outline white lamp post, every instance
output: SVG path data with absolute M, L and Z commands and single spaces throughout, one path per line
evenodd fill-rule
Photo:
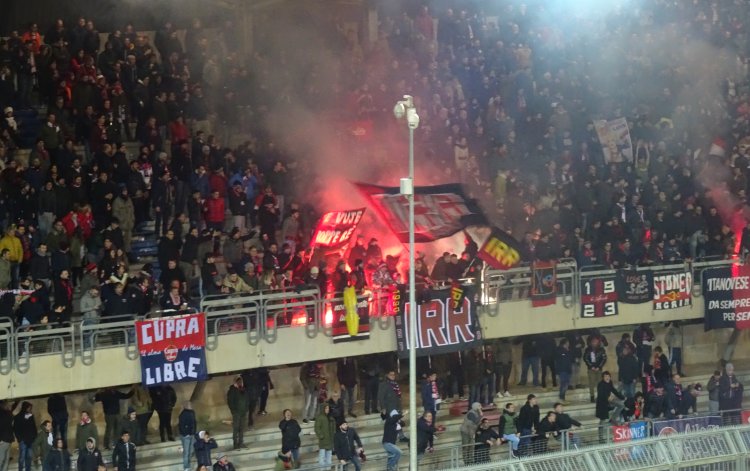
M 407 197 L 409 202 L 409 323 L 408 327 L 409 335 L 409 411 L 410 419 L 409 436 L 410 440 L 409 447 L 409 471 L 417 471 L 417 429 L 416 425 L 417 417 L 416 397 L 418 393 L 417 389 L 416 358 L 416 317 L 415 276 L 415 233 L 414 210 L 414 130 L 419 126 L 419 118 L 411 96 L 406 95 L 394 106 L 394 114 L 398 120 L 405 118 L 409 129 L 409 176 L 400 180 L 400 192 Z

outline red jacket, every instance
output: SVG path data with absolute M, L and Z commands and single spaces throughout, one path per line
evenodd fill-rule
M 209 186 L 211 192 L 218 191 L 221 198 L 225 198 L 227 195 L 227 189 L 228 181 L 226 177 L 222 174 L 213 173 L 209 178 Z
M 207 222 L 218 223 L 224 221 L 225 215 L 225 203 L 223 197 L 215 198 L 210 198 L 206 200 L 204 209 L 205 213 L 205 218 Z
M 93 226 L 93 218 L 91 212 L 87 213 L 81 212 L 75 213 L 72 211 L 62 218 L 62 222 L 69 238 L 72 236 L 76 228 L 79 227 L 84 240 L 87 240 L 91 234 Z

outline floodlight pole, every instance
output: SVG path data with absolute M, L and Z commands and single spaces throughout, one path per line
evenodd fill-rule
M 414 106 L 412 96 L 406 95 L 399 101 L 394 109 L 394 113 L 398 119 L 406 118 L 409 131 L 409 174 L 408 178 L 401 179 L 401 193 L 407 197 L 409 205 L 409 314 L 408 322 L 409 364 L 409 413 L 410 417 L 409 438 L 409 471 L 417 471 L 417 394 L 418 396 L 416 367 L 417 329 L 417 313 L 415 289 L 415 221 L 414 182 L 414 130 L 419 126 L 419 117 Z

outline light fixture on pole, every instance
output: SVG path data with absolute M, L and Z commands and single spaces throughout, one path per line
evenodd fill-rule
M 408 324 L 409 364 L 409 413 L 410 417 L 409 438 L 409 471 L 417 471 L 417 415 L 416 398 L 418 394 L 416 376 L 416 307 L 415 284 L 415 232 L 414 209 L 414 131 L 419 125 L 419 118 L 412 97 L 404 94 L 403 100 L 398 101 L 394 108 L 394 115 L 400 120 L 405 118 L 409 131 L 409 177 L 400 179 L 400 192 L 407 197 L 409 204 L 409 316 Z

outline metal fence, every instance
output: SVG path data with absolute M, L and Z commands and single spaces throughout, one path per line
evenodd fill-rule
M 637 470 L 682 471 L 750 471 L 750 426 L 735 426 L 734 427 L 661 437 L 654 437 L 635 441 L 599 446 L 583 450 L 560 453 L 553 453 L 486 465 L 456 466 L 447 469 L 479 471 L 485 471 L 501 469 L 511 471 L 633 471 Z
M 306 287 L 299 290 L 276 290 L 245 294 L 206 296 L 200 300 L 199 310 L 206 315 L 206 347 L 215 351 L 222 335 L 244 333 L 249 345 L 256 345 L 262 340 L 271 343 L 277 341 L 279 328 L 296 327 L 304 328 L 308 337 L 313 338 L 321 334 L 331 337 L 332 305 L 342 299 L 321 296 L 317 288 Z M 133 325 L 136 315 L 115 318 L 85 319 L 62 325 L 45 324 L 16 327 L 9 317 L 0 318 L 0 374 L 8 374 L 14 369 L 24 373 L 30 369 L 30 356 L 59 354 L 64 367 L 72 367 L 78 359 L 86 366 L 95 362 L 97 348 L 124 347 L 127 360 L 138 357 Z M 528 299 L 533 271 L 530 266 L 521 266 L 508 270 L 482 270 L 478 280 L 469 280 L 479 285 L 484 315 L 496 316 L 499 309 L 492 309 L 491 305 L 513 300 Z M 609 276 L 616 272 L 598 267 L 578 268 L 574 259 L 563 259 L 557 265 L 558 295 L 565 307 L 570 308 L 580 301 L 580 282 L 594 277 Z M 370 304 L 370 323 L 387 330 L 391 323 L 391 290 L 384 289 L 358 296 L 360 300 L 367 296 Z M 706 269 L 731 265 L 735 260 L 715 260 L 664 266 L 635 268 L 663 273 L 690 269 L 696 284 L 693 290 L 694 295 L 700 295 L 700 282 Z M 583 434 L 578 438 L 581 443 L 598 443 L 598 440 Z M 145 317 L 155 317 L 174 314 L 171 312 L 153 311 Z

